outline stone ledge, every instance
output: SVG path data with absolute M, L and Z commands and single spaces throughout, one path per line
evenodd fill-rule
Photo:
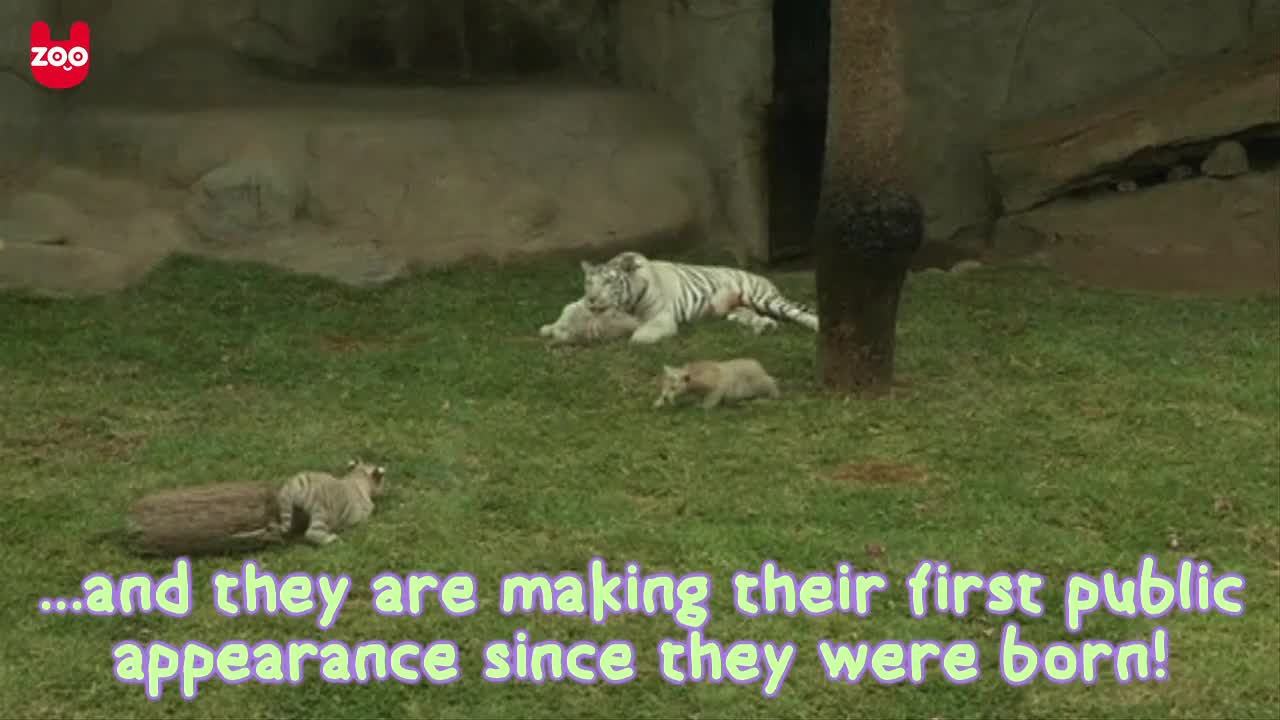
M 1004 130 L 989 144 L 987 156 L 1006 212 L 1019 212 L 1108 178 L 1106 174 L 1141 152 L 1205 142 L 1280 123 L 1280 103 L 1275 92 L 1280 85 L 1280 35 L 1271 43 L 1261 42 L 1255 48 L 1196 63 L 1184 69 L 1089 104 L 1073 112 L 1057 113 Z

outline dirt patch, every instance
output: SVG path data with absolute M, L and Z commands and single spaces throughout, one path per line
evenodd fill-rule
M 319 339 L 318 343 L 322 350 L 335 353 L 345 353 L 365 349 L 370 342 L 364 339 L 345 336 L 326 336 Z
M 105 426 L 102 420 L 94 418 L 76 418 L 71 417 L 57 419 L 41 433 L 31 433 L 3 439 L 0 446 L 13 453 L 20 464 L 39 465 L 50 461 L 59 456 L 88 455 L 100 460 L 117 461 L 127 460 L 145 442 L 145 436 L 135 433 L 122 433 Z
M 1056 249 L 1039 256 L 1045 265 L 1064 274 L 1077 285 L 1165 294 L 1186 294 L 1219 296 L 1280 295 L 1280 253 L 1271 252 L 1252 254 L 1210 253 L 1149 253 L 1121 248 Z
M 322 351 L 333 353 L 347 353 L 354 352 L 386 350 L 402 344 L 408 342 L 411 338 L 387 338 L 357 337 L 338 335 L 320 337 L 316 343 Z
M 849 463 L 841 465 L 832 470 L 830 474 L 830 479 L 843 483 L 864 486 L 885 486 L 924 485 L 928 479 L 927 473 L 921 468 L 896 463 L 872 461 L 859 463 Z
M 1280 527 L 1272 525 L 1252 525 L 1243 530 L 1246 549 L 1250 552 L 1269 562 L 1276 573 L 1280 575 Z

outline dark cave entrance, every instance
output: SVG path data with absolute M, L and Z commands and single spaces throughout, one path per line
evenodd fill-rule
M 812 254 L 813 236 L 820 192 L 827 116 L 830 0 L 775 0 L 773 7 L 774 90 L 768 113 L 766 144 L 769 224 L 768 257 L 770 263 L 801 259 Z

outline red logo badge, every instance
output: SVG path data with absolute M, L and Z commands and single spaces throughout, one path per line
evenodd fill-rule
M 81 84 L 87 76 L 89 69 L 89 59 L 90 33 L 88 23 L 76 22 L 71 25 L 69 40 L 51 40 L 49 24 L 38 21 L 31 26 L 30 41 L 31 60 L 30 65 L 33 78 L 43 86 L 53 89 L 68 89 Z

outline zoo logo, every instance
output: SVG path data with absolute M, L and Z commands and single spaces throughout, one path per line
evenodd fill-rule
M 90 31 L 87 23 L 78 21 L 71 24 L 69 40 L 51 41 L 49 24 L 37 21 L 31 26 L 30 41 L 32 55 L 30 65 L 33 77 L 39 84 L 52 89 L 69 89 L 82 83 L 87 76 L 89 68 Z

